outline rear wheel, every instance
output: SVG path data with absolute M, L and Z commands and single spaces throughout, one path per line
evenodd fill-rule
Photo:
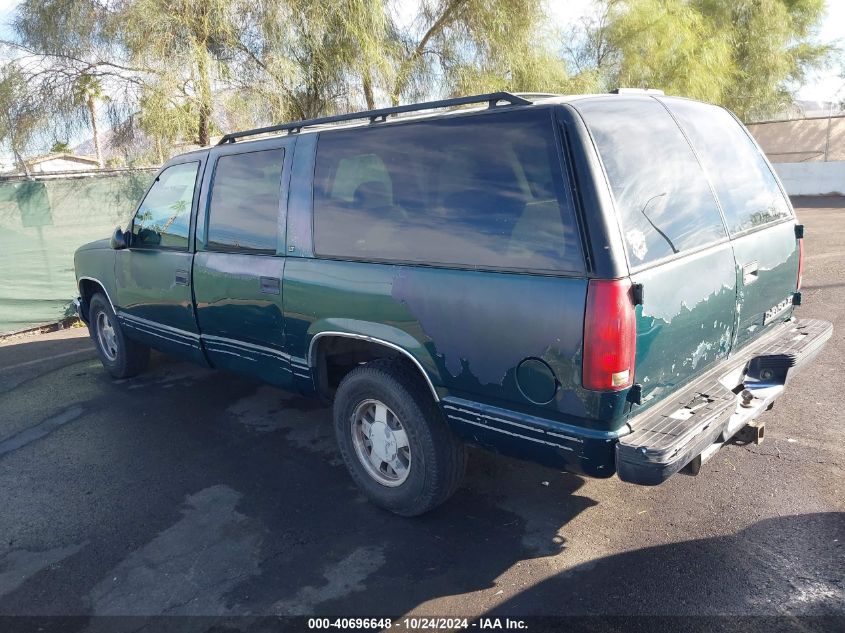
M 464 472 L 466 460 L 465 446 L 452 433 L 435 402 L 421 386 L 418 378 L 404 363 L 397 361 L 377 360 L 355 369 L 344 378 L 337 390 L 334 406 L 334 421 L 337 440 L 345 463 L 354 481 L 375 504 L 403 516 L 414 516 L 427 512 L 448 499 L 458 487 Z
M 136 375 L 144 370 L 148 365 L 150 353 L 149 348 L 126 338 L 120 325 L 106 297 L 101 293 L 97 293 L 90 300 L 89 308 L 90 324 L 89 329 L 104 368 L 115 378 L 128 378 Z

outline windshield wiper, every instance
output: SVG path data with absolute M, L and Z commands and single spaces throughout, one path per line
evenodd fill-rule
M 649 198 L 640 211 L 652 227 L 668 244 L 675 255 L 680 252 L 675 246 L 671 239 L 652 221 L 646 213 L 646 210 L 651 203 L 656 199 L 668 195 L 664 192 Z

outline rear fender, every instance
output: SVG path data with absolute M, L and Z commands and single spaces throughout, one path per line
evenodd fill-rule
M 407 359 L 418 369 L 425 381 L 429 390 L 436 401 L 441 400 L 436 385 L 443 385 L 433 358 L 425 346 L 412 336 L 403 330 L 386 324 L 345 318 L 329 318 L 315 321 L 308 330 L 310 340 L 306 359 L 312 371 L 317 368 L 320 341 L 333 336 L 363 340 L 389 349 Z

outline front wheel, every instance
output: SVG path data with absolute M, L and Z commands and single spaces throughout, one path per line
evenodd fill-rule
M 96 346 L 101 361 L 105 369 L 115 378 L 128 378 L 136 375 L 145 369 L 149 361 L 150 352 L 149 348 L 126 338 L 113 310 L 106 297 L 102 293 L 97 293 L 91 298 L 89 306 L 90 325 L 89 329 Z
M 401 361 L 378 360 L 354 369 L 343 380 L 337 390 L 334 406 L 334 421 L 337 440 L 345 463 L 354 481 L 375 504 L 403 516 L 413 516 L 425 513 L 448 499 L 458 487 L 463 476 L 466 460 L 465 447 L 452 433 L 437 405 L 421 386 L 417 376 Z

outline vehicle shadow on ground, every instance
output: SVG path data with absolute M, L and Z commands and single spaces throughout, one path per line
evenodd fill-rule
M 652 615 L 675 616 L 695 615 L 838 616 L 841 624 L 845 618 L 845 584 L 842 577 L 845 559 L 845 514 L 836 512 L 791 516 L 762 520 L 735 534 L 645 548 L 596 560 L 552 577 L 497 606 L 492 612 L 496 615 L 522 616 L 541 613 L 557 615 Z
M 92 362 L 86 380 L 96 387 L 77 404 L 85 413 L 62 429 L 62 437 L 49 436 L 0 459 L 0 489 L 15 490 L 9 498 L 0 494 L 11 538 L 0 545 L 1 614 L 114 615 L 216 615 L 230 618 L 233 629 L 252 627 L 244 616 L 283 615 L 398 616 L 411 611 L 433 615 L 491 612 L 495 614 L 700 613 L 724 607 L 727 612 L 845 612 L 842 579 L 845 515 L 823 514 L 764 520 L 732 536 L 669 544 L 600 559 L 545 580 L 524 561 L 553 555 L 566 562 L 568 523 L 597 502 L 579 493 L 584 481 L 575 476 L 473 450 L 465 484 L 448 503 L 421 518 L 405 519 L 373 507 L 353 486 L 336 452 L 329 410 L 316 402 L 225 373 L 199 368 L 155 355 L 149 372 L 130 380 L 112 381 Z M 515 565 L 523 565 L 522 586 L 498 586 L 499 577 Z M 75 522 L 65 535 L 61 529 L 68 516 Z M 191 627 L 205 630 L 207 624 L 197 619 Z M 47 450 L 57 441 L 58 460 Z M 71 404 L 75 394 L 61 394 Z M 77 441 L 73 429 L 85 430 Z

